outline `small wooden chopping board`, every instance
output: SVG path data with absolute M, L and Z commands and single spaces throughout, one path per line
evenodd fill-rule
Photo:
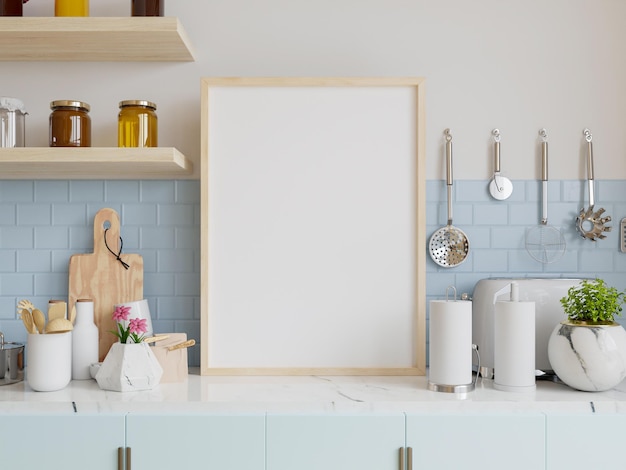
M 73 308 L 77 299 L 92 299 L 94 303 L 94 321 L 99 330 L 99 361 L 103 361 L 112 344 L 118 341 L 117 337 L 109 331 L 116 331 L 116 325 L 112 318 L 113 309 L 115 304 L 139 300 L 143 300 L 143 279 L 144 267 L 142 255 L 120 252 L 121 241 L 119 216 L 114 209 L 104 208 L 97 212 L 94 219 L 94 253 L 71 255 L 69 263 L 69 281 L 68 312 Z M 122 262 L 128 265 L 127 270 Z

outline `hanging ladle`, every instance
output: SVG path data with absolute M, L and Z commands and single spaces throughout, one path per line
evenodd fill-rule
M 493 177 L 489 185 L 489 190 L 492 197 L 498 200 L 505 200 L 511 196 L 513 189 L 512 182 L 507 178 L 500 174 L 500 133 L 499 129 L 493 129 L 492 134 L 494 137 L 494 172 Z
M 583 134 L 587 143 L 587 171 L 589 199 L 589 205 L 588 209 L 582 208 L 579 215 L 576 219 L 576 227 L 583 238 L 593 241 L 606 238 L 603 232 L 610 232 L 612 227 L 604 225 L 612 220 L 610 216 L 602 217 L 606 209 L 602 208 L 594 211 L 594 179 L 593 158 L 592 135 L 589 129 L 584 129 Z

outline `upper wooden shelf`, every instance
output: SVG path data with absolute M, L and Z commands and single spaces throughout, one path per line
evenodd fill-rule
M 0 60 L 9 61 L 193 61 L 194 57 L 187 36 L 178 19 L 174 17 L 0 17 Z
M 190 177 L 193 171 L 193 163 L 176 149 L 163 147 L 149 148 L 123 148 L 113 147 L 97 148 L 93 147 L 71 148 L 29 147 L 25 148 L 0 148 L 0 179 L 119 179 L 178 179 Z

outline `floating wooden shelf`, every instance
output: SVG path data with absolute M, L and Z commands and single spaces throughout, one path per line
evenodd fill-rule
M 187 36 L 178 19 L 174 17 L 0 17 L 0 60 L 7 61 L 193 61 L 194 59 Z
M 64 148 L 33 147 L 29 148 L 0 148 L 0 179 L 145 179 L 177 179 L 190 177 L 193 170 L 193 163 L 175 148 L 96 148 L 92 147 L 74 148 Z

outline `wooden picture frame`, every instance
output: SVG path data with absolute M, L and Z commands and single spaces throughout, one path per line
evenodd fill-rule
M 425 166 L 424 79 L 404 78 L 202 78 L 201 235 L 201 375 L 425 375 Z

